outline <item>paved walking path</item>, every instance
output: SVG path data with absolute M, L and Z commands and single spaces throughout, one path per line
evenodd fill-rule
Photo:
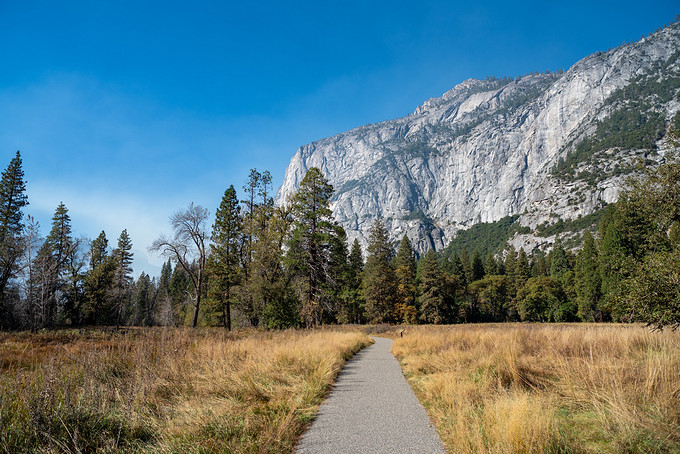
M 298 445 L 297 454 L 338 453 L 421 453 L 444 453 L 444 448 L 423 407 L 418 401 L 403 375 L 399 363 L 391 353 L 392 339 L 375 337 L 375 344 L 363 350 L 347 363 L 340 374 L 330 395 L 321 406 L 317 417 Z

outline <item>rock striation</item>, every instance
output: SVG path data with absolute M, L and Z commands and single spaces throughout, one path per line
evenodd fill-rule
M 536 74 L 510 79 L 467 80 L 437 98 L 428 99 L 409 116 L 362 127 L 302 146 L 292 158 L 276 200 L 281 205 L 294 193 L 309 167 L 319 167 L 335 189 L 332 206 L 337 221 L 346 229 L 350 241 L 357 237 L 364 246 L 375 218 L 382 218 L 395 241 L 406 233 L 418 251 L 443 248 L 459 231 L 479 222 L 492 222 L 511 215 L 520 215 L 519 223 L 532 229 L 538 225 L 585 216 L 616 200 L 635 159 L 642 156 L 651 165 L 660 161 L 673 146 L 667 137 L 680 106 L 680 24 L 675 23 L 637 42 L 585 57 L 565 72 Z M 648 130 L 654 125 L 652 146 L 630 142 L 625 130 Z M 514 238 L 518 246 L 532 248 L 543 241 L 530 234 Z M 640 121 L 630 120 L 632 112 L 642 116 Z M 611 136 L 622 141 L 606 139 Z

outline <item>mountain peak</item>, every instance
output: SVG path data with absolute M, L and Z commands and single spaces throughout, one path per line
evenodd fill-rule
M 641 155 L 652 163 L 660 159 L 668 147 L 663 139 L 667 124 L 680 108 L 680 51 L 680 27 L 675 23 L 640 41 L 586 57 L 565 72 L 532 74 L 515 78 L 467 79 L 437 98 L 428 99 L 409 116 L 356 129 L 301 147 L 291 161 L 277 198 L 278 204 L 295 191 L 308 167 L 319 167 L 336 189 L 332 204 L 336 219 L 346 230 L 351 241 L 356 237 L 365 245 L 373 220 L 382 218 L 395 240 L 407 234 L 420 253 L 430 248 L 442 249 L 459 230 L 476 223 L 496 221 L 507 216 L 518 215 L 520 223 L 530 229 L 587 215 L 616 200 L 632 159 Z M 519 246 L 532 247 L 555 240 L 528 235 Z M 645 140 L 632 139 L 649 133 L 655 131 Z

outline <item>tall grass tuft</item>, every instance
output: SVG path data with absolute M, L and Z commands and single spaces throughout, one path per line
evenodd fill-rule
M 364 334 L 329 330 L 269 332 L 251 331 L 228 333 L 220 330 L 144 329 L 122 333 L 100 331 L 0 334 L 0 452 L 175 452 L 290 452 L 304 427 L 313 417 L 321 401 L 345 360 L 371 341 Z
M 394 342 L 393 351 L 400 360 L 406 376 L 433 419 L 448 450 L 457 453 L 621 453 L 680 452 L 680 332 L 652 332 L 640 326 L 623 325 L 532 325 L 505 324 L 438 327 L 414 327 Z

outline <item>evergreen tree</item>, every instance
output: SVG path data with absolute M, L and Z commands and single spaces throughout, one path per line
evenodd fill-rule
M 416 282 L 416 265 L 415 255 L 408 237 L 405 234 L 402 239 L 394 261 L 394 265 L 397 282 L 397 292 L 395 312 L 395 318 L 398 322 L 411 323 L 416 323 L 412 316 L 416 311 L 415 304 Z
M 72 255 L 76 252 L 78 244 L 72 239 L 70 218 L 68 210 L 64 204 L 60 202 L 52 219 L 52 226 L 50 231 L 34 260 L 37 299 L 35 308 L 38 312 L 36 319 L 36 326 L 45 327 L 54 325 L 62 314 L 65 300 L 65 287 L 67 283 L 67 265 Z
M 598 250 L 600 278 L 601 278 L 601 288 L 603 296 L 601 300 L 599 309 L 603 319 L 608 320 L 612 318 L 618 320 L 624 315 L 625 309 L 620 306 L 621 282 L 626 274 L 629 264 L 626 255 L 626 248 L 621 234 L 617 226 L 617 222 L 611 220 L 600 225 L 603 232 Z
M 103 230 L 98 237 L 92 242 L 90 250 L 90 256 L 89 269 L 85 278 L 85 292 L 87 304 L 82 313 L 83 322 L 89 324 L 108 324 L 110 320 L 116 320 L 112 317 L 113 311 L 111 298 L 114 276 L 115 264 L 108 251 L 108 241 Z
M 545 255 L 541 250 L 537 250 L 533 255 L 531 267 L 531 276 L 534 277 L 543 276 L 547 276 L 548 270 L 546 262 Z
M 462 261 L 458 255 L 454 253 L 450 258 L 448 262 L 446 271 L 451 275 L 457 276 L 458 279 L 464 288 L 466 284 L 465 272 Z
M 514 246 L 511 244 L 505 257 L 504 263 L 505 275 L 509 276 L 508 288 L 508 292 L 511 298 L 514 299 L 517 292 L 518 288 L 516 284 L 517 252 Z
M 297 281 L 302 303 L 302 315 L 307 327 L 315 326 L 321 323 L 324 310 L 332 312 L 332 308 L 328 301 L 328 294 L 323 291 L 329 282 L 329 268 L 332 245 L 337 240 L 335 224 L 329 206 L 333 188 L 317 167 L 311 167 L 300 184 L 299 188 L 292 201 L 293 230 L 288 245 L 288 261 L 297 276 Z
M 369 322 L 376 323 L 393 322 L 394 307 L 397 285 L 394 271 L 390 264 L 392 256 L 392 250 L 387 231 L 381 220 L 377 218 L 370 232 L 369 243 L 367 249 L 368 254 L 364 268 L 362 287 L 365 300 L 366 316 Z
M 248 292 L 254 303 L 245 314 L 249 317 L 251 325 L 261 324 L 270 329 L 280 329 L 300 326 L 300 306 L 299 301 L 294 292 L 292 283 L 294 275 L 290 269 L 285 267 L 282 253 L 290 233 L 292 221 L 289 207 L 278 207 L 274 209 L 263 204 L 258 209 L 258 215 L 267 218 L 259 223 L 265 227 L 258 233 L 258 239 L 253 245 L 254 259 L 251 264 L 250 277 L 245 286 L 240 287 L 242 292 Z M 240 301 L 249 301 L 243 295 Z
M 423 258 L 421 277 L 419 287 L 421 311 L 421 320 L 427 323 L 439 324 L 446 323 L 449 317 L 449 312 L 446 304 L 444 289 L 444 279 L 438 261 L 436 254 L 433 249 L 430 249 Z
M 338 320 L 342 323 L 361 323 L 363 320 L 364 302 L 361 296 L 361 283 L 364 265 L 363 256 L 360 244 L 356 238 L 352 245 L 348 259 L 348 267 L 347 272 L 346 287 L 342 295 L 342 305 L 338 315 Z
M 460 260 L 462 268 L 464 281 L 463 281 L 466 288 L 473 280 L 473 272 L 472 265 L 465 245 L 462 249 L 460 256 Z
M 112 253 L 112 258 L 114 266 L 112 293 L 112 300 L 116 326 L 120 325 L 124 319 L 126 310 L 130 304 L 133 278 L 132 275 L 133 270 L 132 266 L 133 262 L 132 243 L 126 228 L 121 233 L 118 239 L 117 246 Z
M 601 295 L 601 284 L 598 253 L 593 236 L 588 230 L 584 235 L 584 243 L 582 248 L 578 253 L 576 258 L 575 277 L 575 284 L 577 299 L 578 315 L 582 321 L 595 321 Z
M 680 253 L 677 246 L 677 225 L 680 221 L 680 155 L 668 153 L 665 164 L 644 168 L 642 177 L 630 183 L 630 187 L 619 196 L 614 216 L 600 247 L 600 260 L 604 267 L 608 265 L 614 267 L 606 274 L 602 272 L 603 288 L 618 285 L 619 292 L 607 297 L 610 302 L 619 302 L 613 308 L 622 312 L 615 318 L 644 322 L 659 328 L 666 326 L 679 327 L 680 323 Z M 618 230 L 618 237 L 612 233 Z
M 483 278 L 485 274 L 483 263 L 479 251 L 475 250 L 472 257 L 471 266 L 472 270 L 471 271 L 472 277 L 471 282 L 479 280 Z
M 208 268 L 210 276 L 210 292 L 212 304 L 219 314 L 222 326 L 231 331 L 231 307 L 234 287 L 239 284 L 241 277 L 241 270 L 239 265 L 242 240 L 242 222 L 240 208 L 235 189 L 232 184 L 225 192 L 220 205 L 216 212 L 216 218 L 212 231 L 211 255 L 208 264 Z
M 500 274 L 498 268 L 498 264 L 494 256 L 491 252 L 489 252 L 486 258 L 486 262 L 484 266 L 485 274 L 488 275 L 496 275 Z
M 529 263 L 528 258 L 523 248 L 520 248 L 512 275 L 512 278 L 514 283 L 514 287 L 518 289 L 522 287 L 530 277 L 530 267 Z
M 142 326 L 152 326 L 154 323 L 153 317 L 154 303 L 154 299 L 155 295 L 153 282 L 149 275 L 143 272 L 142 272 L 133 287 L 133 303 L 135 311 L 134 324 Z
M 8 299 L 5 295 L 9 281 L 17 275 L 19 258 L 23 255 L 21 236 L 23 227 L 22 220 L 23 215 L 22 208 L 28 205 L 21 158 L 19 150 L 2 175 L 0 182 L 0 328 L 6 327 L 10 325 L 11 310 Z
M 567 254 L 564 248 L 560 244 L 556 244 L 553 248 L 549 254 L 550 268 L 550 277 L 558 278 L 571 269 L 571 268 Z

